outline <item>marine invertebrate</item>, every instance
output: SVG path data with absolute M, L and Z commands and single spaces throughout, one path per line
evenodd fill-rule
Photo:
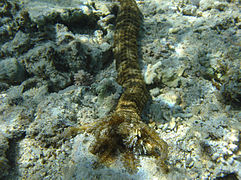
M 74 74 L 74 79 L 75 85 L 79 85 L 88 86 L 93 82 L 93 77 L 90 73 L 83 71 L 85 70 L 82 70 L 78 71 L 78 72 Z
M 113 113 L 101 119 L 93 125 L 87 128 L 87 132 L 92 133 L 95 137 L 97 141 L 90 146 L 90 152 L 98 156 L 99 158 L 99 163 L 103 163 L 109 165 L 116 160 L 120 153 L 124 165 L 130 173 L 136 172 L 139 165 L 138 155 L 147 155 L 154 156 L 157 160 L 160 166 L 164 167 L 166 171 L 166 166 L 164 162 L 167 157 L 167 143 L 159 137 L 155 130 L 149 127 L 148 125 L 141 121 L 141 115 L 143 108 L 149 97 L 149 96 L 138 62 L 138 56 L 137 37 L 141 21 L 141 14 L 134 0 L 119 0 L 120 4 L 120 9 L 118 13 L 114 38 L 114 54 L 116 61 L 116 68 L 118 73 L 117 82 L 125 89 L 119 100 L 115 110 Z

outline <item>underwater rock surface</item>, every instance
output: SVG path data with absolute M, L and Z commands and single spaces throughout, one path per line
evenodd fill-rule
M 169 173 L 165 174 L 159 170 L 158 166 L 152 157 L 141 157 L 139 171 L 135 174 L 130 174 L 123 168 L 123 164 L 119 161 L 109 167 L 103 166 L 95 166 L 97 159 L 88 149 L 91 143 L 95 140 L 91 134 L 81 132 L 78 128 L 92 124 L 113 111 L 123 90 L 116 80 L 115 62 L 112 51 L 114 29 L 118 3 L 109 1 L 59 0 L 0 0 L 0 128 L 0 179 L 63 179 L 143 179 L 223 179 L 228 178 L 241 179 L 241 67 L 241 24 L 240 1 L 208 0 L 160 0 L 137 1 L 138 6 L 143 15 L 143 22 L 139 39 L 140 63 L 145 81 L 152 98 L 145 108 L 142 119 L 166 141 L 169 147 L 169 153 L 166 164 L 169 168 Z

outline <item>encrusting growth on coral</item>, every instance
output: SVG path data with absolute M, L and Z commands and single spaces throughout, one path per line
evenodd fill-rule
M 158 166 L 162 166 L 166 171 L 166 166 L 164 162 L 167 157 L 167 143 L 161 139 L 156 132 L 141 120 L 141 114 L 144 106 L 148 100 L 149 96 L 138 62 L 138 56 L 137 37 L 141 21 L 141 14 L 136 4 L 135 0 L 119 0 L 120 4 L 120 9 L 118 13 L 114 38 L 114 54 L 116 61 L 116 68 L 118 73 L 117 82 L 124 88 L 124 92 L 121 96 L 114 112 L 108 116 L 99 120 L 96 124 L 86 130 L 88 133 L 92 133 L 97 141 L 90 146 L 90 152 L 98 156 L 99 160 L 98 163 L 109 165 L 119 157 L 119 153 L 122 161 L 127 170 L 131 173 L 137 172 L 139 164 L 138 155 L 154 156 L 158 162 Z

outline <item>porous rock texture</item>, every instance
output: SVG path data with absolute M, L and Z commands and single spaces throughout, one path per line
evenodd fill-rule
M 111 1 L 47 0 L 0 0 L 0 7 L 0 92 L 0 179 L 63 179 L 131 179 L 223 179 L 227 178 L 240 179 L 241 155 L 240 146 L 241 138 L 240 88 L 241 26 L 240 1 L 236 0 L 161 0 L 136 1 L 143 18 L 138 40 L 138 55 L 140 68 L 151 97 L 150 101 L 146 103 L 141 117 L 142 121 L 155 131 L 168 145 L 169 154 L 165 162 L 169 169 L 168 174 L 163 174 L 153 156 L 140 156 L 137 171 L 131 175 L 124 167 L 122 158 L 109 166 L 96 165 L 99 157 L 89 151 L 96 138 L 90 133 L 81 131 L 78 127 L 82 127 L 94 124 L 100 119 L 114 111 L 121 95 L 125 90 L 116 79 L 117 75 L 115 59 L 112 52 L 116 17 L 119 4 Z

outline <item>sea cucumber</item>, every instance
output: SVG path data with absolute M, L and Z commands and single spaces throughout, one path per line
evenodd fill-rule
M 109 165 L 120 157 L 127 170 L 131 173 L 137 172 L 139 165 L 140 167 L 138 156 L 143 155 L 156 157 L 158 164 L 166 171 L 167 167 L 164 161 L 167 159 L 168 151 L 167 143 L 159 137 L 155 130 L 149 127 L 148 125 L 141 121 L 141 114 L 144 107 L 149 98 L 149 94 L 142 75 L 138 61 L 138 51 L 137 38 L 141 22 L 141 13 L 135 1 L 136 0 L 119 0 L 120 4 L 120 8 L 117 17 L 114 38 L 114 47 L 113 51 L 116 62 L 117 76 L 117 82 L 123 87 L 124 91 L 119 100 L 114 112 L 107 116 L 101 119 L 96 123 L 87 129 L 86 131 L 93 134 L 97 140 L 89 147 L 90 152 L 98 156 L 98 163 L 102 164 Z

